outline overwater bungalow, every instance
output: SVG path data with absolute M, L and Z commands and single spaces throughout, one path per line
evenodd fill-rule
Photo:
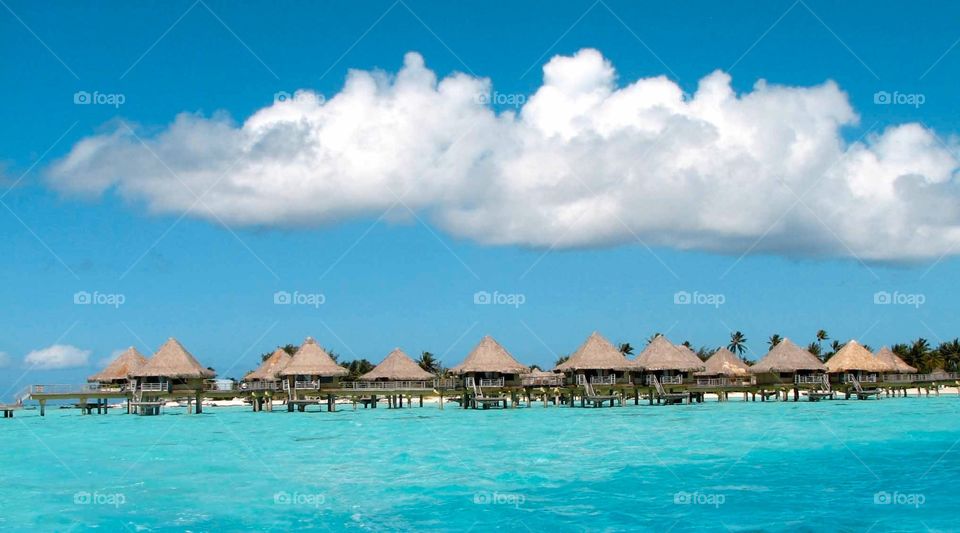
M 361 376 L 355 388 L 362 388 L 400 390 L 432 390 L 434 386 L 435 375 L 423 369 L 411 358 L 399 348 L 395 348 L 386 358 L 371 371 Z
M 519 362 L 498 342 L 488 335 L 484 337 L 478 344 L 467 356 L 463 362 L 450 369 L 450 373 L 462 377 L 464 381 L 464 387 L 479 392 L 482 387 L 518 387 L 522 385 L 521 375 L 531 372 L 529 368 Z
M 130 376 L 146 364 L 148 360 L 136 348 L 131 346 L 112 361 L 101 371 L 87 378 L 87 382 L 96 384 L 96 388 L 103 391 L 113 391 L 122 392 L 133 388 Z
M 215 372 L 202 366 L 193 355 L 189 353 L 179 341 L 171 336 L 144 365 L 129 374 L 135 381 L 134 401 L 132 404 L 140 414 L 157 414 L 164 399 L 174 395 L 181 394 L 196 402 L 196 413 L 202 412 L 202 394 L 205 388 L 205 381 L 215 377 Z
M 587 384 L 594 385 L 630 384 L 630 372 L 634 367 L 617 348 L 598 332 L 593 332 L 579 348 L 570 356 L 568 360 L 555 367 L 554 371 L 564 373 L 567 377 L 567 384 L 582 386 Z
M 301 412 L 307 403 L 317 403 L 321 389 L 335 389 L 339 387 L 340 377 L 348 375 L 349 371 L 336 363 L 330 355 L 311 337 L 307 337 L 303 343 L 289 361 L 279 373 L 280 377 L 284 381 L 283 388 L 289 393 L 288 410 L 292 412 L 295 404 Z
M 832 384 L 843 384 L 853 386 L 861 397 L 864 386 L 868 389 L 874 388 L 881 379 L 881 375 L 888 366 L 885 362 L 875 357 L 865 348 L 855 340 L 850 340 L 825 363 Z
M 882 380 L 886 382 L 893 383 L 909 383 L 915 380 L 918 369 L 910 365 L 897 355 L 888 347 L 885 346 L 878 350 L 875 355 L 876 359 L 884 365 Z
M 293 359 L 283 348 L 278 348 L 266 359 L 265 359 L 257 369 L 247 374 L 243 379 L 243 389 L 248 390 L 276 390 L 281 388 L 282 384 L 280 373 L 289 363 Z
M 827 367 L 815 356 L 807 350 L 798 346 L 788 339 L 785 338 L 775 346 L 759 361 L 750 368 L 750 372 L 755 375 L 759 385 L 785 386 L 794 387 L 794 400 L 799 398 L 798 387 L 810 388 L 816 390 L 825 389 L 829 392 L 829 383 L 826 376 Z M 814 399 L 814 395 L 809 398 Z
M 751 374 L 749 366 L 739 357 L 726 348 L 721 347 L 704 362 L 704 370 L 695 373 L 697 386 L 715 387 L 748 386 L 755 384 L 755 377 Z
M 704 370 L 705 364 L 693 352 L 684 346 L 678 346 L 671 343 L 664 335 L 657 335 L 644 349 L 633 362 L 634 372 L 642 375 L 642 382 L 648 386 L 679 385 L 694 383 L 694 373 Z

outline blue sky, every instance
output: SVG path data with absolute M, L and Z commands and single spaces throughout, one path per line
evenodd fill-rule
M 954 154 L 957 110 L 957 6 L 922 2 L 911 6 L 853 2 L 688 3 L 683 6 L 629 2 L 289 2 L 276 7 L 261 3 L 194 2 L 46 4 L 6 0 L 0 15 L 2 125 L 3 196 L 0 217 L 8 259 L 0 267 L 3 278 L 0 389 L 11 392 L 30 383 L 77 382 L 117 350 L 133 344 L 146 353 L 175 335 L 204 363 L 233 378 L 254 367 L 259 353 L 310 335 L 345 358 L 364 357 L 377 362 L 397 345 L 414 355 L 430 349 L 452 367 L 486 333 L 492 334 L 523 362 L 545 365 L 576 348 L 592 330 L 639 346 L 655 330 L 699 346 L 724 344 L 731 330 L 744 330 L 754 359 L 765 352 L 765 338 L 775 332 L 806 344 L 820 327 L 839 339 L 858 338 L 874 347 L 923 335 L 935 342 L 955 336 L 956 254 L 949 240 L 935 240 L 901 262 L 895 248 L 921 238 L 908 232 L 884 254 L 860 242 L 880 242 L 891 234 L 819 227 L 809 245 L 802 221 L 766 240 L 762 233 L 715 245 L 710 232 L 685 242 L 637 222 L 638 237 L 537 241 L 535 226 L 513 236 L 509 216 L 492 216 L 504 224 L 465 229 L 445 221 L 438 199 L 382 218 L 382 209 L 356 209 L 345 215 L 298 225 L 278 215 L 264 223 L 248 223 L 244 213 L 187 216 L 153 192 L 80 194 L 50 176 L 81 140 L 131 127 L 148 145 L 163 135 L 178 113 L 226 113 L 238 123 L 274 103 L 274 94 L 308 88 L 329 98 L 342 90 L 348 69 L 400 71 L 406 52 L 417 51 L 440 79 L 456 72 L 490 80 L 497 94 L 532 96 L 544 84 L 543 65 L 555 57 L 595 48 L 616 70 L 617 86 L 664 74 L 688 95 L 697 92 L 699 81 L 718 69 L 729 73 L 736 93 L 750 92 L 759 78 L 773 85 L 809 88 L 833 79 L 859 118 L 838 129 L 844 143 L 907 122 L 936 133 L 939 154 Z M 60 344 L 88 351 L 86 362 L 59 369 L 29 368 L 27 353 Z M 320 306 L 273 304 L 277 291 L 324 296 Z M 477 291 L 522 296 L 522 305 L 475 305 Z M 124 97 L 121 106 L 74 104 L 77 91 Z M 124 298 L 120 306 L 74 304 L 74 295 L 82 291 Z M 922 105 L 874 103 L 877 92 L 923 96 Z M 674 304 L 678 291 L 721 300 L 723 305 Z M 905 205 L 922 216 L 951 209 L 912 197 Z M 875 305 L 876 292 L 887 292 L 922 305 Z M 89 179 L 103 169 L 92 167 L 65 180 Z M 201 142 L 192 165 L 208 157 Z M 738 190 L 745 200 L 765 189 Z M 485 242 L 488 231 L 507 243 Z M 337 206 L 338 198 L 317 198 Z M 756 120 L 779 120 L 775 113 Z

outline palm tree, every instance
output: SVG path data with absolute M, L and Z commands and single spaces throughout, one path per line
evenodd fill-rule
M 833 340 L 830 346 L 830 351 L 824 355 L 824 360 L 828 359 L 837 353 L 837 352 L 845 345 L 836 340 Z
M 909 346 L 907 350 L 907 355 L 905 359 L 911 366 L 915 366 L 922 372 L 928 372 L 935 369 L 928 364 L 935 362 L 930 360 L 929 355 L 931 349 L 928 341 L 924 338 L 920 337 L 913 341 Z
M 436 374 L 439 368 L 438 363 L 431 352 L 427 351 L 423 351 L 417 361 L 418 365 L 424 370 Z
M 821 329 L 817 331 L 816 336 L 817 343 L 819 344 L 826 340 L 830 340 L 828 334 L 825 330 Z
M 619 350 L 622 355 L 627 356 L 633 355 L 634 349 L 628 341 L 627 343 L 621 343 L 619 346 Z
M 654 332 L 654 334 L 650 336 L 647 340 L 647 342 L 648 344 L 652 342 L 658 337 L 662 335 L 660 332 Z
M 537 364 L 532 364 L 534 365 L 530 365 L 529 367 L 531 371 L 539 371 L 543 369 Z
M 569 355 L 559 356 L 558 358 L 555 362 L 555 367 L 560 365 L 569 360 L 570 356 Z
M 338 363 L 349 371 L 347 378 L 349 380 L 356 380 L 361 376 L 371 371 L 376 366 L 366 359 L 360 359 L 347 362 Z
M 820 358 L 821 352 L 821 345 L 816 342 L 812 342 L 807 346 L 807 350 L 816 357 Z
M 704 346 L 699 348 L 696 352 L 697 357 L 702 361 L 706 361 L 708 359 L 716 352 L 716 348 L 709 348 Z
M 950 371 L 957 371 L 958 367 L 960 367 L 960 338 L 956 338 L 950 341 L 943 342 L 938 346 L 937 351 L 943 359 L 945 368 Z
M 681 343 L 681 344 L 687 348 L 692 350 L 693 349 L 692 344 L 690 341 L 686 340 L 685 341 Z
M 778 334 L 774 334 L 769 337 L 768 341 L 768 345 L 769 345 L 771 349 L 779 344 L 782 340 L 782 336 Z
M 746 349 L 746 344 L 747 340 L 743 333 L 739 331 L 736 331 L 732 333 L 731 332 L 730 341 L 727 347 L 730 351 L 738 355 L 742 355 Z

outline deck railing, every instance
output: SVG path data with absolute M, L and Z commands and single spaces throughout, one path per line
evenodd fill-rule
M 141 383 L 138 385 L 138 389 L 145 392 L 161 392 L 169 390 L 169 382 L 160 382 L 156 383 Z
M 242 390 L 259 391 L 274 391 L 280 389 L 280 385 L 278 381 L 250 381 L 248 382 L 244 382 L 240 385 Z
M 708 378 L 696 378 L 696 386 L 703 387 L 735 387 L 750 386 L 755 384 L 756 380 L 754 376 L 750 376 L 748 377 L 738 377 L 732 378 L 728 377 Z
M 561 373 L 554 376 L 534 376 L 522 378 L 521 382 L 523 386 L 562 386 L 564 382 L 564 377 Z
M 655 380 L 658 380 L 661 385 L 683 385 L 683 375 L 667 376 L 662 376 L 658 377 L 653 375 L 646 375 L 646 384 L 649 386 L 654 384 Z
M 794 375 L 794 384 L 821 384 L 823 379 L 819 374 L 812 375 Z
M 100 391 L 100 386 L 97 382 L 79 385 L 67 384 L 42 384 L 29 386 L 29 394 L 66 394 L 89 393 L 94 393 Z
M 496 378 L 483 378 L 477 379 L 473 377 L 466 377 L 464 386 L 467 388 L 473 388 L 476 384 L 480 387 L 503 387 L 505 382 L 504 377 Z
M 883 382 L 898 383 L 909 383 L 917 381 L 918 374 L 887 374 L 883 376 Z
M 605 376 L 590 376 L 590 385 L 614 385 L 617 383 L 617 379 L 615 375 L 609 375 Z
M 855 381 L 862 383 L 877 383 L 878 379 L 876 374 L 864 374 L 859 377 L 852 373 L 848 373 L 844 375 L 844 383 L 852 383 Z
M 294 388 L 298 390 L 306 390 L 310 389 L 315 390 L 319 389 L 320 385 L 320 382 L 315 380 L 308 381 L 294 381 Z M 285 382 L 285 389 L 289 386 L 288 382 Z
M 432 390 L 435 386 L 436 380 L 420 380 L 418 381 L 366 381 L 344 382 L 340 384 L 340 389 L 351 390 Z

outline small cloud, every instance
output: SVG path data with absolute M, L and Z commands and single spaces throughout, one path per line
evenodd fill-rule
M 53 369 L 62 369 L 80 367 L 87 365 L 91 351 L 81 349 L 71 345 L 66 345 L 56 344 L 49 347 L 32 351 L 26 355 L 24 362 L 29 366 L 33 368 L 48 370 Z
M 11 362 L 12 362 L 10 356 L 5 352 L 0 352 L 0 368 L 4 368 L 5 367 L 10 366 Z

